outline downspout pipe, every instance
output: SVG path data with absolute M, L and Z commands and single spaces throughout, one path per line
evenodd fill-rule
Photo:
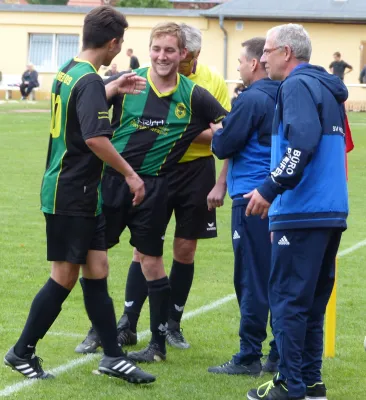
M 219 15 L 219 25 L 224 34 L 224 77 L 225 81 L 227 79 L 228 61 L 228 35 L 227 31 L 224 26 L 224 17 L 223 15 Z

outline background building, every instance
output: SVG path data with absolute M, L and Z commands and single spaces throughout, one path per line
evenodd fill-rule
M 126 15 L 129 23 L 122 52 L 115 59 L 119 70 L 127 69 L 129 60 L 125 53 L 126 48 L 133 48 L 142 65 L 149 62 L 148 42 L 151 28 L 158 23 L 167 20 L 192 24 L 201 30 L 203 35 L 203 46 L 200 58 L 203 62 L 213 66 L 228 79 L 238 79 L 237 64 L 238 55 L 243 41 L 254 36 L 264 36 L 269 28 L 278 24 L 290 22 L 301 22 L 311 35 L 313 46 L 312 63 L 328 68 L 335 50 L 341 52 L 343 59 L 353 66 L 354 71 L 346 75 L 346 84 L 357 83 L 361 66 L 366 65 L 366 0 L 293 0 L 282 5 L 277 3 L 274 11 L 273 0 L 231 0 L 208 10 L 200 9 L 151 9 L 123 8 L 119 10 Z M 16 5 L 0 4 L 0 37 L 10 39 L 0 41 L 0 70 L 4 74 L 22 74 L 28 61 L 34 63 L 41 76 L 42 84 L 38 98 L 41 98 L 41 92 L 48 94 L 56 69 L 69 58 L 78 53 L 80 48 L 83 20 L 90 7 L 66 6 Z M 350 104 L 358 105 L 366 103 L 366 90 L 361 88 L 350 88 Z

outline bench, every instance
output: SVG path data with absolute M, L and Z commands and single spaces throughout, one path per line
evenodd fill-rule
M 5 100 L 10 100 L 12 97 L 12 92 L 15 91 L 20 92 L 20 91 L 19 87 L 22 81 L 21 80 L 21 75 L 13 74 L 2 74 L 2 79 L 0 83 L 0 90 L 4 90 L 5 92 Z M 30 95 L 30 100 L 35 100 L 35 92 L 39 90 L 39 87 L 35 87 L 32 91 Z M 41 84 L 41 80 L 39 76 L 38 78 L 39 84 Z

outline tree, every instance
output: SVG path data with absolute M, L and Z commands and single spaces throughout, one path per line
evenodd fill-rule
M 119 7 L 128 7 L 147 8 L 171 8 L 172 6 L 169 0 L 121 0 L 117 3 Z
M 30 4 L 34 4 L 51 5 L 67 5 L 67 4 L 69 0 L 28 0 L 26 1 Z

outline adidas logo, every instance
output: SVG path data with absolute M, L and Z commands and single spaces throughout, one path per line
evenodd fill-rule
M 240 239 L 240 236 L 236 230 L 235 229 L 233 236 L 233 240 Z
M 290 243 L 286 237 L 287 236 L 283 236 L 278 242 L 278 245 L 286 245 L 286 246 L 290 245 Z
M 175 304 L 174 303 L 174 308 L 175 306 L 176 311 L 181 312 L 183 312 L 184 308 L 184 306 L 181 306 L 181 307 Z
M 28 378 L 32 378 L 36 376 L 37 374 L 37 373 L 28 363 L 16 366 L 15 365 L 16 370 L 17 370 L 21 373 Z
M 127 307 L 131 307 L 134 303 L 134 301 L 125 301 L 125 306 Z
M 125 375 L 127 375 L 131 372 L 137 368 L 132 364 L 124 360 L 112 367 L 113 370 L 121 372 L 124 372 Z

